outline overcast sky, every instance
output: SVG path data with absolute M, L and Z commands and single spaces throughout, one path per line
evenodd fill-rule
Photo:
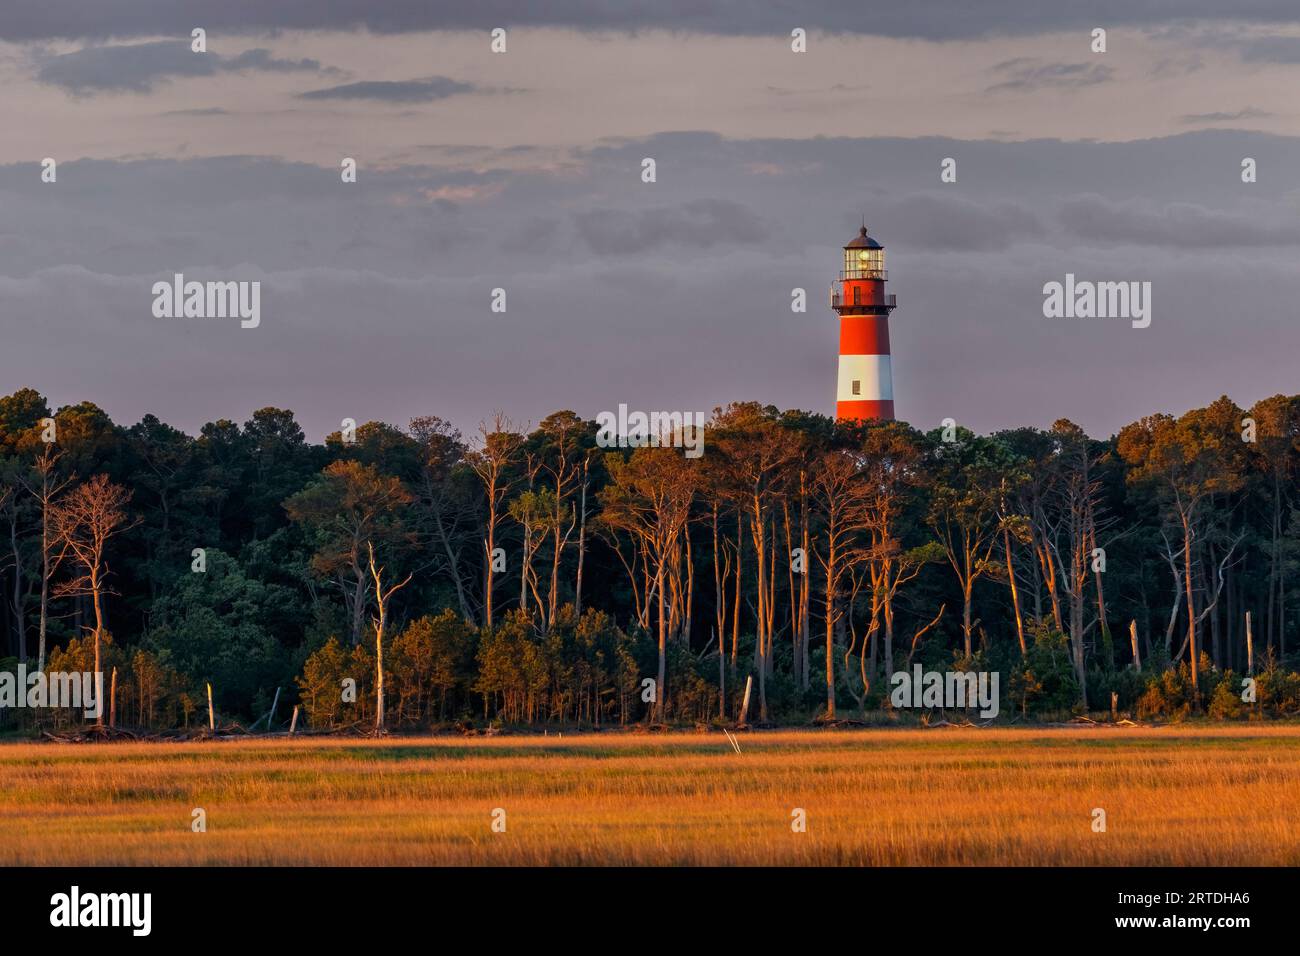
M 442 414 L 468 431 L 498 407 L 523 424 L 555 410 L 702 410 L 743 398 L 832 413 L 838 334 L 825 294 L 862 215 L 887 251 L 897 415 L 927 429 L 948 416 L 981 431 L 1070 417 L 1098 436 L 1154 411 L 1180 412 L 1226 393 L 1241 405 L 1297 388 L 1300 215 L 1300 15 L 1292 3 L 1185 4 L 1176 23 L 1158 2 L 857 4 L 621 3 L 211 2 L 207 0 L 10 0 L 0 21 L 0 395 L 30 384 L 59 405 L 90 399 L 127 425 L 149 411 L 190 432 L 216 417 L 243 420 L 264 404 L 292 408 L 316 441 L 347 417 L 403 424 L 415 415 Z M 262 321 L 154 318 L 152 285 L 179 272 L 194 280 L 260 280 Z M 1070 273 L 1083 280 L 1152 282 L 1152 321 L 1044 318 L 1042 285 Z M 207 29 L 208 53 L 190 52 L 191 28 Z M 507 28 L 507 53 L 490 52 L 491 28 Z M 808 312 L 790 312 L 793 287 L 808 289 Z M 341 182 L 342 158 L 358 160 L 358 183 Z M 791 52 L 790 30 L 808 30 L 807 53 Z M 939 181 L 943 158 L 957 159 L 957 183 Z M 1257 160 L 1258 182 L 1241 182 L 1242 158 Z M 1091 52 L 1093 27 L 1106 28 L 1107 52 Z M 43 158 L 57 160 L 57 183 L 41 182 Z M 643 158 L 656 159 L 657 183 L 641 182 Z M 489 309 L 496 287 L 507 290 L 507 312 Z

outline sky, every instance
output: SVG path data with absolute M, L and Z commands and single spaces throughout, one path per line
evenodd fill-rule
M 1070 418 L 1100 437 L 1152 412 L 1180 413 L 1226 394 L 1242 405 L 1297 388 L 1300 210 L 1300 8 L 1285 2 L 1179 3 L 1132 0 L 1065 5 L 1025 1 L 838 4 L 507 2 L 167 0 L 6 0 L 0 23 L 0 395 L 30 385 L 59 406 L 89 399 L 126 425 L 150 412 L 187 431 L 269 405 L 291 408 L 314 441 L 348 418 L 404 424 L 417 415 L 440 414 L 469 434 L 497 409 L 524 425 L 565 407 L 587 417 L 618 408 L 704 412 L 737 399 L 833 413 L 839 332 L 826 292 L 863 217 L 887 255 L 896 414 L 926 430 L 949 418 L 980 432 Z M 261 282 L 261 322 L 154 316 L 152 287 L 179 272 L 188 280 Z M 1078 280 L 1151 282 L 1151 323 L 1043 316 L 1043 285 Z M 794 288 L 807 290 L 807 312 L 791 312 Z M 342 182 L 343 158 L 357 161 L 357 182 Z M 206 30 L 206 53 L 191 51 L 193 28 Z M 806 53 L 791 50 L 793 29 L 807 31 Z M 505 29 L 506 52 L 492 52 L 492 29 Z M 956 160 L 956 182 L 941 182 L 941 163 Z M 1243 159 L 1255 160 L 1256 182 L 1242 182 Z M 493 289 L 505 289 L 506 311 L 492 311 Z M 55 159 L 56 182 L 42 181 L 44 159 Z M 1106 52 L 1093 52 L 1095 28 L 1106 30 Z M 644 159 L 655 159 L 655 182 L 642 181 Z

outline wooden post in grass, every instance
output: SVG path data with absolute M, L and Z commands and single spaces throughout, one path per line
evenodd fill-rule
M 1248 664 L 1248 675 L 1253 675 L 1253 649 L 1252 626 L 1251 612 L 1247 611 L 1245 615 L 1245 627 Z
M 207 690 L 207 696 L 209 716 L 209 723 L 210 731 L 215 732 L 215 720 L 213 704 L 212 690 L 210 682 L 206 684 Z
M 1132 650 L 1134 665 L 1135 669 L 1140 670 L 1141 666 L 1136 619 L 1130 621 L 1130 633 Z
M 109 729 L 115 728 L 116 714 L 116 697 L 117 675 L 117 668 L 113 667 L 111 674 L 110 686 Z
M 295 705 L 293 711 L 289 730 L 289 734 L 292 735 L 295 733 L 299 710 L 299 705 Z
M 751 673 L 747 678 L 742 707 L 738 723 L 742 725 L 746 723 L 750 702 L 753 678 Z

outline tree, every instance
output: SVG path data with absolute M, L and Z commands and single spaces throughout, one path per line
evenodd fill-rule
M 527 613 L 529 608 L 530 593 L 541 612 L 543 624 L 549 623 L 541 597 L 538 592 L 538 581 L 533 561 L 544 539 L 550 534 L 557 519 L 554 493 L 548 487 L 537 490 L 526 490 L 509 503 L 508 512 L 511 518 L 520 525 L 521 533 L 520 609 Z
M 689 460 L 683 460 L 672 447 L 638 447 L 627 460 L 618 452 L 607 453 L 605 460 L 612 482 L 601 492 L 602 514 L 600 520 L 608 526 L 633 536 L 643 554 L 648 573 L 653 577 L 658 606 L 658 662 L 655 715 L 662 718 L 667 699 L 666 668 L 668 625 L 665 595 L 669 564 L 676 559 L 681 538 L 686 528 L 695 491 L 695 474 Z
M 1054 479 L 1041 522 L 1043 543 L 1053 560 L 1061 586 L 1069 600 L 1068 630 L 1072 659 L 1082 707 L 1088 706 L 1085 654 L 1085 589 L 1094 574 L 1093 568 L 1099 559 L 1097 535 L 1113 524 L 1113 519 L 1104 512 L 1097 469 L 1101 456 L 1080 428 L 1067 420 L 1060 420 L 1054 424 L 1052 433 L 1057 443 L 1057 451 L 1052 464 Z
M 482 483 L 487 502 L 487 514 L 484 531 L 484 607 L 483 622 L 485 627 L 492 628 L 497 544 L 497 529 L 501 514 L 501 506 L 508 495 L 514 482 L 511 473 L 523 441 L 514 424 L 500 412 L 496 412 L 491 425 L 485 422 L 480 425 L 480 447 L 474 450 L 469 457 L 470 464 Z
M 862 474 L 863 455 L 849 449 L 834 449 L 824 452 L 815 464 L 813 483 L 814 493 L 824 525 L 825 553 L 817 551 L 817 558 L 824 572 L 825 634 L 825 667 L 826 719 L 834 719 L 836 715 L 834 660 L 835 631 L 844 614 L 840 601 L 843 576 L 866 558 L 866 548 L 863 538 L 870 521 L 868 502 L 870 489 Z
M 368 569 L 374 584 L 377 613 L 373 618 L 376 648 L 376 713 L 375 728 L 377 732 L 384 732 L 384 666 L 383 647 L 389 602 L 394 594 L 409 583 L 411 579 L 410 573 L 400 582 L 385 588 L 383 581 L 384 567 L 376 566 L 373 542 L 367 540 Z
M 873 591 L 873 629 L 878 629 L 877 615 L 883 628 L 884 666 L 886 676 L 892 674 L 895 620 L 895 601 L 901 587 L 916 578 L 925 565 L 944 555 L 932 541 L 912 549 L 905 547 L 904 540 L 908 519 L 905 514 L 908 505 L 920 495 L 924 478 L 925 443 L 923 436 L 904 423 L 891 422 L 868 428 L 863 439 L 865 498 L 869 549 L 866 554 Z
M 774 409 L 751 403 L 740 403 L 715 411 L 711 442 L 720 460 L 715 466 L 728 470 L 728 484 L 734 491 L 738 505 L 747 516 L 756 562 L 755 574 L 757 597 L 755 663 L 758 674 L 760 719 L 768 720 L 766 684 L 771 667 L 774 608 L 774 565 L 769 537 L 773 532 L 773 514 L 790 477 L 789 469 L 800 453 L 799 443 L 778 422 Z
M 471 484 L 475 480 L 467 460 L 468 451 L 458 430 L 437 416 L 424 416 L 411 420 L 409 430 L 419 449 L 418 474 L 415 483 L 417 503 L 424 516 L 424 534 L 431 552 L 442 555 L 444 562 L 433 564 L 435 572 L 443 572 L 452 580 L 462 618 L 469 621 L 478 617 L 471 609 L 462 553 L 470 530 L 477 517 L 479 498 Z
M 1214 495 L 1234 492 L 1242 486 L 1243 478 L 1239 469 L 1245 452 L 1240 433 L 1241 414 L 1224 396 L 1208 409 L 1190 411 L 1177 420 L 1167 415 L 1152 415 L 1122 429 L 1118 439 L 1118 451 L 1130 467 L 1128 479 L 1131 483 L 1154 485 L 1182 536 L 1182 574 L 1188 621 L 1186 644 L 1190 654 L 1191 679 L 1194 701 L 1199 708 L 1199 651 L 1197 641 L 1197 619 L 1193 578 L 1194 548 L 1203 526 L 1202 506 Z
M 351 640 L 354 646 L 360 643 L 365 612 L 368 605 L 369 581 L 363 566 L 365 545 L 374 541 L 389 543 L 406 540 L 407 533 L 401 522 L 400 510 L 411 502 L 411 497 L 398 478 L 382 474 L 373 466 L 351 461 L 336 461 L 327 466 L 318 478 L 304 489 L 286 500 L 284 506 L 291 519 L 303 527 L 315 549 L 311 567 L 318 573 L 332 578 L 343 594 L 349 615 Z
M 102 679 L 101 648 L 105 627 L 103 598 L 108 591 L 109 568 L 105 560 L 105 549 L 110 538 L 124 530 L 128 517 L 126 507 L 131 498 L 131 492 L 119 485 L 111 483 L 106 475 L 99 474 L 69 492 L 53 508 L 51 521 L 57 539 L 76 562 L 77 574 L 56 589 L 58 596 L 87 595 L 91 597 L 94 615 L 94 666 L 97 679 Z M 102 728 L 104 719 L 102 707 L 97 722 Z
M 218 549 L 206 549 L 204 573 L 187 572 L 175 578 L 152 605 L 149 628 L 142 643 L 194 680 L 199 688 L 209 681 L 213 686 L 217 707 L 223 711 L 254 713 L 256 700 L 273 694 L 275 688 L 286 684 L 291 674 L 292 657 L 276 638 L 298 614 L 299 592 L 287 585 L 262 581 L 252 576 L 247 565 Z
M 578 506 L 571 499 L 585 488 L 587 460 L 594 443 L 589 426 L 572 411 L 560 411 L 546 417 L 540 424 L 534 439 L 541 468 L 545 475 L 551 492 L 548 502 L 551 510 L 546 525 L 552 541 L 552 558 L 545 610 L 545 620 L 548 627 L 552 626 L 560 603 L 559 588 L 561 560 L 573 533 L 579 523 Z
M 958 429 L 957 440 L 952 442 L 939 441 L 934 445 L 937 471 L 928 521 L 957 577 L 963 600 L 962 634 L 964 655 L 969 658 L 973 652 L 972 635 L 977 622 L 972 616 L 974 584 L 995 566 L 992 557 L 998 538 L 998 510 L 1001 488 L 1000 471 L 1005 453 L 995 441 L 976 436 L 964 429 Z
M 1286 515 L 1291 507 L 1290 492 L 1300 459 L 1300 397 L 1276 395 L 1256 403 L 1248 413 L 1257 425 L 1257 453 L 1267 488 L 1270 510 L 1268 561 L 1269 568 L 1266 604 L 1266 645 L 1271 648 L 1277 643 L 1279 656 L 1286 654 L 1285 635 L 1286 577 L 1283 571 L 1283 545 L 1286 527 Z

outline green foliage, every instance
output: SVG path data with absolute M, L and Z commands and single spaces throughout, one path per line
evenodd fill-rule
M 1177 721 L 1185 719 L 1191 714 L 1195 705 L 1198 691 L 1202 699 L 1213 701 L 1217 688 L 1226 683 L 1224 679 L 1225 675 L 1213 667 L 1208 655 L 1203 653 L 1200 661 L 1197 688 L 1193 689 L 1191 667 L 1185 662 L 1180 663 L 1177 668 L 1166 669 L 1148 678 L 1147 686 L 1137 705 L 1138 717 L 1145 719 L 1160 718 Z
M 34 657 L 40 608 L 41 508 L 32 487 L 42 450 L 64 495 L 100 475 L 132 491 L 128 526 L 107 544 L 105 668 L 117 668 L 119 723 L 156 728 L 202 722 L 209 680 L 223 715 L 248 722 L 264 714 L 279 687 L 285 704 L 300 693 L 310 727 L 342 727 L 373 720 L 375 597 L 366 559 L 372 543 L 390 582 L 414 576 L 387 609 L 386 710 L 390 727 L 421 727 L 465 719 L 572 726 L 630 724 L 650 716 L 641 683 L 658 672 L 655 564 L 662 558 L 670 610 L 660 719 L 684 724 L 718 719 L 720 680 L 714 630 L 723 630 L 725 713 L 734 720 L 753 663 L 758 600 L 756 543 L 765 541 L 773 640 L 762 683 L 772 719 L 803 723 L 824 708 L 826 503 L 809 480 L 811 462 L 831 451 L 853 460 L 851 479 L 872 492 L 848 533 L 832 664 L 844 714 L 886 708 L 881 597 L 886 563 L 904 580 L 893 604 L 893 667 L 993 669 L 1000 673 L 1006 718 L 1058 719 L 1082 706 L 1067 639 L 1053 628 L 1053 592 L 1063 614 L 1079 611 L 1090 706 L 1166 721 L 1204 713 L 1220 719 L 1300 717 L 1300 602 L 1277 600 L 1300 569 L 1300 523 L 1295 520 L 1294 480 L 1300 472 L 1300 397 L 1276 395 L 1245 411 L 1224 398 L 1178 417 L 1154 414 L 1099 442 L 1068 421 L 980 436 L 958 427 L 952 442 L 901 423 L 838 422 L 817 414 L 742 402 L 716 411 L 705 458 L 687 460 L 673 447 L 599 454 L 595 424 L 564 410 L 523 431 L 504 422 L 468 443 L 446 420 L 424 415 L 403 428 L 376 421 L 312 445 L 288 409 L 261 408 L 242 424 L 218 419 L 191 436 L 150 414 L 124 428 L 89 401 L 52 410 L 39 391 L 23 389 L 0 399 L 0 526 L 6 539 L 0 566 L 0 655 Z M 66 560 L 54 567 L 46 615 L 47 665 L 86 666 L 91 604 L 70 585 L 83 570 Z M 1063 459 L 1089 461 L 1087 506 L 1077 514 L 1107 549 L 1104 625 L 1094 576 L 1067 588 L 1069 514 L 1061 511 Z M 494 504 L 494 546 L 504 549 L 510 570 L 495 577 L 494 628 L 484 630 L 487 502 L 481 448 L 504 453 Z M 801 676 L 792 607 L 803 588 L 786 552 L 807 545 L 813 673 Z M 1184 568 L 1169 565 L 1189 538 L 1199 653 L 1199 701 L 1186 662 L 1168 662 L 1187 632 Z M 1257 701 L 1240 701 L 1245 608 L 1254 615 Z M 1007 575 L 1014 567 L 1028 650 L 1022 661 Z M 1137 619 L 1145 669 L 1132 667 L 1126 623 Z M 59 428 L 55 447 L 40 441 L 40 419 L 53 416 Z M 1258 441 L 1240 441 L 1244 415 L 1258 422 Z M 193 548 L 206 550 L 207 573 L 190 571 Z M 867 690 L 860 674 L 862 638 L 876 635 L 867 653 Z M 529 614 L 518 612 L 520 579 L 529 583 Z M 356 700 L 342 701 L 343 680 L 356 681 Z M 739 654 L 729 655 L 737 607 Z
M 290 656 L 266 626 L 269 621 L 285 615 L 295 598 L 289 589 L 249 579 L 236 561 L 219 551 L 209 551 L 205 573 L 190 572 L 176 580 L 171 589 L 154 604 L 154 624 L 144 644 L 159 653 L 166 652 L 171 660 L 200 687 L 210 680 L 218 707 L 227 712 L 251 716 L 251 704 L 260 691 L 264 697 L 278 687 L 289 687 L 291 675 Z
M 422 725 L 447 719 L 449 701 L 453 701 L 457 689 L 466 690 L 473 680 L 473 664 L 477 631 L 448 608 L 439 615 L 427 615 L 412 622 L 392 639 L 391 645 L 385 652 L 385 675 L 386 693 L 393 701 L 390 717 L 395 724 Z
M 1007 691 L 1009 699 L 1022 714 L 1055 713 L 1069 710 L 1079 699 L 1078 683 L 1071 661 L 1068 637 L 1045 626 L 1030 627 L 1027 637 L 1027 653 L 1023 662 L 1012 670 Z
M 322 647 L 308 657 L 304 665 L 302 676 L 297 679 L 303 711 L 311 728 L 331 728 L 372 721 L 374 716 L 374 682 L 375 666 L 373 654 L 364 644 L 348 650 L 332 636 Z M 355 699 L 345 699 L 345 689 L 352 680 L 351 690 Z
M 1231 670 L 1224 672 L 1224 678 L 1216 687 L 1207 712 L 1212 719 L 1235 719 L 1241 717 L 1246 709 L 1239 692 L 1234 690 L 1234 686 L 1240 685 L 1240 681 L 1235 679 Z

